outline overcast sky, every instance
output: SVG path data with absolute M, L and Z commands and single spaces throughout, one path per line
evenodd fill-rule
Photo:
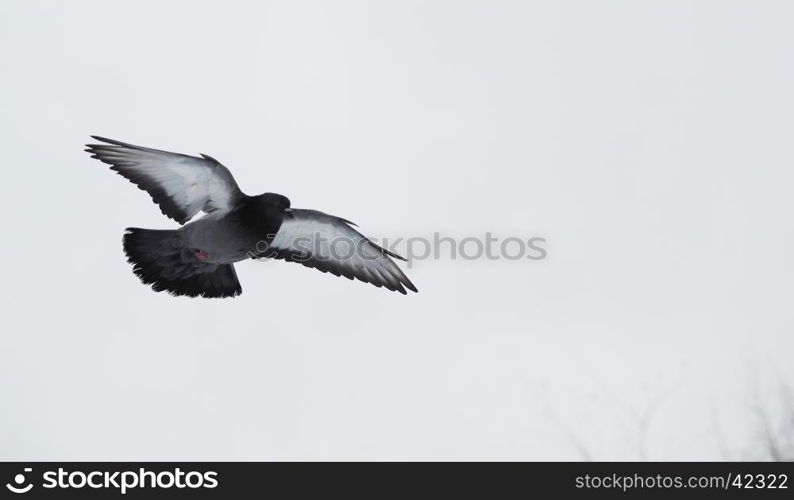
M 5 1 L 0 4 L 0 130 L 3 164 L 0 314 L 0 460 L 522 459 L 741 459 L 757 428 L 753 394 L 774 407 L 776 380 L 793 382 L 794 204 L 794 71 L 791 63 L 793 3 L 785 1 L 457 1 L 107 2 Z M 125 227 L 174 228 L 147 195 L 81 151 L 90 133 L 178 152 L 210 154 L 229 167 L 245 193 L 272 191 L 288 195 L 294 207 L 318 209 L 356 221 L 365 233 L 378 238 L 423 235 L 545 237 L 545 261 L 423 260 L 406 271 L 421 293 L 406 297 L 283 262 L 244 262 L 236 266 L 244 292 L 234 300 L 193 300 L 157 293 L 139 283 L 122 255 L 121 236 Z

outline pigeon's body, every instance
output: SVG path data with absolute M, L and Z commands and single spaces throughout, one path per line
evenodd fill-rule
M 184 225 L 172 230 L 128 229 L 124 237 L 124 250 L 138 277 L 157 291 L 167 291 L 175 295 L 215 297 L 235 296 L 242 292 L 233 264 L 246 259 L 266 257 L 298 262 L 325 272 L 356 279 L 405 294 L 405 288 L 416 292 L 415 287 L 389 257 L 402 258 L 378 246 L 356 231 L 349 221 L 314 210 L 291 209 L 288 198 L 273 192 L 251 197 L 241 192 L 228 169 L 209 156 L 195 157 L 141 147 L 98 137 L 93 138 L 106 143 L 89 145 L 87 151 L 150 194 L 165 215 Z M 205 216 L 189 222 L 198 212 L 206 212 Z
M 208 253 L 202 260 L 213 263 L 228 264 L 244 260 L 256 253 L 257 246 L 262 248 L 269 244 L 279 229 L 284 217 L 284 213 L 267 213 L 267 207 L 262 206 L 253 199 L 249 199 L 228 213 L 217 215 L 211 213 L 178 229 L 183 235 L 186 245 Z

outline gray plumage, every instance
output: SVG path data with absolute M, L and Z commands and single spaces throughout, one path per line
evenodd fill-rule
M 357 231 L 349 221 L 314 210 L 291 209 L 289 199 L 273 192 L 251 197 L 243 193 L 227 168 L 207 154 L 197 157 L 137 146 L 92 135 L 103 144 L 88 144 L 86 151 L 147 192 L 165 215 L 184 225 L 175 230 L 156 230 L 128 228 L 124 238 L 124 249 L 136 275 L 156 291 L 167 291 L 174 295 L 228 297 L 239 295 L 242 291 L 233 264 L 248 258 L 272 258 L 295 262 L 332 274 L 358 280 L 405 294 L 407 289 L 416 292 L 415 287 L 390 257 L 406 260 L 380 247 Z M 190 222 L 201 211 L 203 216 Z

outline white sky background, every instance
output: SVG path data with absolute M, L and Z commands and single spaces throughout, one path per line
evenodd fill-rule
M 3 151 L 0 349 L 0 460 L 312 459 L 700 459 L 751 458 L 759 427 L 753 394 L 775 409 L 777 380 L 793 382 L 794 202 L 794 72 L 792 61 L 794 3 L 717 1 L 347 2 L 65 2 L 4 1 L 0 6 L 0 133 Z M 407 272 L 421 293 L 406 297 L 282 262 L 245 262 L 236 266 L 245 293 L 236 300 L 192 300 L 155 293 L 138 282 L 121 252 L 124 227 L 175 228 L 140 190 L 81 151 L 91 133 L 178 152 L 211 154 L 230 168 L 244 192 L 283 192 L 296 207 L 315 208 L 353 220 L 370 236 L 391 237 L 433 234 L 547 237 L 546 261 L 421 261 Z M 656 407 L 643 435 L 634 415 Z

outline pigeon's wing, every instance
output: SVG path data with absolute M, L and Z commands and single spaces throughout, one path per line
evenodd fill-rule
M 358 280 L 405 294 L 407 289 L 416 292 L 416 288 L 401 270 L 389 257 L 405 260 L 405 259 L 380 247 L 362 235 L 352 227 L 349 221 L 317 211 L 311 210 L 292 209 L 288 211 L 278 231 L 265 251 L 261 252 L 260 257 L 270 257 L 300 263 L 305 266 L 336 275 Z
M 163 214 L 183 224 L 199 212 L 228 211 L 244 196 L 227 168 L 214 159 L 203 154 L 201 158 L 137 146 L 96 136 L 91 137 L 106 144 L 88 144 L 86 150 L 94 158 L 111 165 L 111 168 L 150 194 L 153 199 L 160 207 Z

